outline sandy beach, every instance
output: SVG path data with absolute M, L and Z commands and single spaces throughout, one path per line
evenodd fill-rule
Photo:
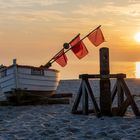
M 107 117 L 97 118 L 92 114 L 88 116 L 78 115 L 72 115 L 70 112 L 70 106 L 68 105 L 51 105 L 47 106 L 34 106 L 12 107 L 0 107 L 0 113 L 1 111 L 0 120 L 0 140 L 78 140 L 92 139 L 107 140 L 138 140 L 140 137 L 140 119 L 137 118 L 133 116 L 128 116 L 123 118 L 119 117 L 115 117 L 111 118 Z
M 75 115 L 71 114 L 72 103 L 67 105 L 48 105 L 40 106 L 42 105 L 34 106 L 18 106 L 20 107 L 14 106 L 0 107 L 0 140 L 91 140 L 140 140 L 140 118 L 135 117 L 130 108 L 125 117 L 106 117 L 96 118 L 92 113 L 88 116 L 80 115 Z M 137 97 L 136 101 L 140 109 L 140 99 Z M 76 92 L 76 87 L 72 89 Z M 63 88 L 60 86 L 58 91 Z M 132 82 L 127 82 L 132 84 Z M 138 87 L 138 81 L 137 84 Z

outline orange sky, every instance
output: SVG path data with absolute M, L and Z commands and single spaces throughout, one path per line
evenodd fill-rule
M 110 51 L 110 61 L 111 73 L 115 73 L 120 72 L 126 73 L 130 77 L 135 77 L 135 62 L 140 60 L 140 44 L 134 40 L 134 35 L 138 32 L 140 32 L 140 0 L 119 0 L 115 1 L 111 0 L 97 0 L 99 1 L 91 0 L 76 0 L 72 1 L 68 0 L 1 0 L 0 3 L 0 64 L 10 65 L 13 58 L 17 58 L 18 64 L 32 65 L 39 66 L 44 64 L 57 52 L 63 47 L 63 43 L 68 42 L 79 33 L 81 33 L 81 37 L 83 37 L 90 31 L 100 25 L 104 35 L 107 42 L 103 43 L 103 44 L 96 48 L 87 40 L 86 38 L 84 42 L 89 50 L 89 54 L 81 60 L 78 60 L 70 51 L 67 56 L 68 58 L 68 65 L 62 69 L 57 63 L 53 63 L 52 69 L 53 68 L 60 70 L 61 78 L 69 79 L 74 78 L 78 78 L 78 75 L 82 73 L 99 73 L 99 55 L 98 55 L 100 47 L 109 47 Z

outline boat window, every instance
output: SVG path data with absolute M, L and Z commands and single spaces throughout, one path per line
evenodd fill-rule
M 44 70 L 40 69 L 36 69 L 35 68 L 31 69 L 31 74 L 34 75 L 44 75 Z

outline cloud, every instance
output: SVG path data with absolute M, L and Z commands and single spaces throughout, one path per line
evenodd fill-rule
M 134 3 L 136 4 L 132 4 L 125 6 L 119 6 L 111 5 L 107 6 L 103 9 L 104 11 L 109 13 L 110 12 L 111 12 L 116 15 L 123 16 L 140 16 L 140 10 L 139 6 L 140 8 L 140 3 L 138 4 Z
M 51 21 L 60 20 L 64 20 L 63 15 L 63 13 L 58 11 L 52 10 L 46 10 L 42 11 L 37 11 L 29 13 L 30 12 L 24 12 L 20 13 L 16 14 L 18 13 L 12 13 L 15 15 L 15 19 L 18 20 L 24 20 L 25 22 L 28 21 L 49 21 L 47 22 Z
M 56 8 L 55 7 L 59 5 L 65 4 L 69 1 L 65 0 L 31 0 L 1 0 L 0 3 L 0 19 L 7 20 L 22 20 L 31 21 L 38 20 L 38 21 L 42 20 L 49 21 L 54 19 L 57 20 L 63 20 L 63 12 L 59 10 Z
M 95 17 L 99 16 L 99 17 L 103 15 L 108 15 L 129 16 L 140 16 L 140 2 L 136 1 L 135 2 L 133 1 L 132 3 L 132 1 L 128 3 L 122 4 L 121 6 L 121 3 L 117 3 L 109 1 L 108 2 L 104 2 L 102 5 L 98 5 L 90 4 L 89 3 L 84 5 L 79 5 L 79 6 L 78 10 L 73 11 L 73 13 L 78 14 L 85 16 L 97 16 Z
M 22 21 L 27 22 L 36 21 L 40 22 L 38 21 L 49 21 L 47 22 L 54 20 L 65 20 L 65 18 L 63 18 L 63 13 L 58 11 L 52 10 L 47 10 L 43 11 L 33 11 L 35 12 L 26 11 L 24 12 L 12 11 L 8 13 L 2 13 L 4 14 L 0 15 L 0 19 L 2 20 L 6 20 L 4 21 L 8 20 L 9 22 L 9 20 L 14 21 Z
M 62 1 L 58 0 L 1 0 L 0 3 L 0 7 L 3 8 L 7 8 L 11 7 L 9 8 L 14 7 L 12 8 L 19 7 L 31 7 L 36 5 L 39 6 L 48 6 L 52 5 L 61 4 L 67 3 L 67 0 L 60 0 Z
M 132 4 L 134 4 L 135 2 L 135 4 L 139 3 L 139 0 L 129 0 L 128 2 Z

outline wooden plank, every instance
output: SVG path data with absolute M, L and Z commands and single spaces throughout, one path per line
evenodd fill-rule
M 110 74 L 110 78 L 126 78 L 126 74 L 120 73 L 116 74 Z
M 23 84 L 28 85 L 41 86 L 55 86 L 59 83 L 56 81 L 43 80 L 39 80 L 27 79 L 19 79 L 19 84 L 23 85 L 21 84 L 25 85 Z
M 47 86 L 43 85 L 37 85 L 39 86 L 35 85 L 24 84 L 23 86 L 23 84 L 19 84 L 19 88 L 24 90 L 27 89 L 25 90 L 39 91 L 50 91 L 54 90 L 52 91 L 56 90 L 57 87 L 55 86 L 49 86 L 45 85 Z
M 10 67 L 9 69 L 9 66 L 6 70 L 6 73 L 7 75 L 14 74 L 14 68 L 13 68 L 14 65 L 10 65 L 13 67 Z
M 93 105 L 96 116 L 99 117 L 101 116 L 100 110 L 97 103 L 92 90 L 91 88 L 88 80 L 85 80 L 86 84 L 86 89 L 91 98 Z
M 58 77 L 56 76 L 48 76 L 50 75 L 46 76 L 41 75 L 43 76 L 38 75 L 40 76 L 36 75 L 26 74 L 22 73 L 18 73 L 18 77 L 21 79 L 27 79 L 38 80 L 47 81 L 45 80 L 50 81 L 58 81 Z
M 82 94 L 82 90 L 83 82 L 82 80 L 80 87 L 76 98 L 74 104 L 72 108 L 72 111 L 70 111 L 74 114 L 77 110 L 78 106 L 79 105 Z
M 74 94 L 70 93 L 60 93 L 56 94 L 51 94 L 50 97 L 53 98 L 60 98 L 67 97 L 72 98 L 72 95 Z
M 120 73 L 118 74 L 113 74 L 103 75 L 102 78 L 126 78 L 126 74 Z M 100 74 L 83 74 L 79 75 L 79 78 L 82 79 L 85 77 L 88 78 L 101 78 Z
M 7 87 L 11 85 L 15 85 L 15 79 L 13 78 L 11 79 L 10 79 L 7 81 L 0 83 L 1 88 L 3 88 Z
M 88 78 L 100 78 L 100 74 L 89 74 L 91 75 L 87 74 L 83 74 L 79 75 L 80 80 L 81 79 L 84 79 L 85 77 Z
M 124 90 L 125 94 L 130 101 L 131 104 L 130 104 L 134 113 L 136 116 L 140 116 L 140 112 L 130 92 L 130 91 L 125 82 L 123 79 L 120 79 L 120 83 L 123 90 Z
M 84 115 L 88 115 L 88 94 L 86 88 L 85 81 L 83 79 L 82 92 L 82 107 L 83 113 Z
M 12 79 L 14 79 L 14 74 L 13 73 L 8 75 L 7 75 L 3 77 L 0 77 L 0 83 L 3 83 L 8 81 Z
M 12 85 L 9 85 L 5 87 L 2 88 L 2 92 L 4 93 L 7 92 L 12 91 L 13 88 L 15 88 L 15 84 L 10 84 Z
M 118 102 L 118 106 L 119 108 L 124 101 L 124 95 L 123 90 L 120 84 L 120 80 L 118 78 L 117 81 L 117 88 Z
M 49 98 L 45 100 L 47 101 L 44 100 L 44 101 L 43 100 L 42 98 L 42 102 L 45 102 L 43 103 L 45 104 L 46 101 L 46 105 L 47 104 L 69 104 L 70 102 L 69 98 Z
M 131 103 L 130 99 L 128 98 L 119 106 L 118 115 L 119 116 L 124 116 L 126 111 L 128 107 Z
M 111 97 L 113 103 L 115 96 L 117 92 L 117 80 L 111 92 Z

